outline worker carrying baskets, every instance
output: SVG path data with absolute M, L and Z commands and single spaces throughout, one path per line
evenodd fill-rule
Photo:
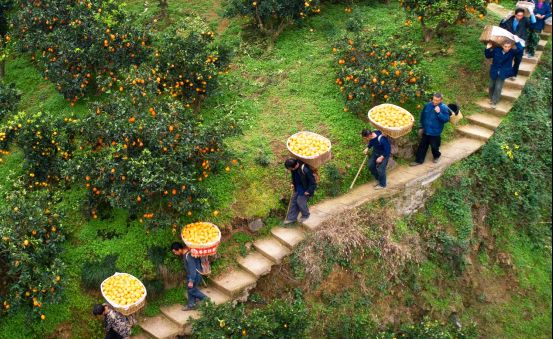
M 203 275 L 209 275 L 211 271 L 210 265 L 208 257 L 212 255 L 216 254 L 218 246 L 221 240 L 221 232 L 217 226 L 208 222 L 199 222 L 185 225 L 181 232 L 181 237 L 184 243 L 175 242 L 170 246 L 173 254 L 182 258 L 184 267 L 186 271 L 186 282 L 188 303 L 182 310 L 194 310 L 197 304 L 208 297 L 200 291 L 199 287 L 203 280 Z

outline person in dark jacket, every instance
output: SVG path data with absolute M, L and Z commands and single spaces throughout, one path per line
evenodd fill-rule
M 134 315 L 125 316 L 119 312 L 115 311 L 110 305 L 106 304 L 95 304 L 92 311 L 94 315 L 98 316 L 102 315 L 104 317 L 103 322 L 104 320 L 105 339 L 129 339 L 131 334 L 132 326 L 138 323 Z
M 536 18 L 536 23 L 532 26 L 537 33 L 541 33 L 545 27 L 545 21 L 551 17 L 552 13 L 551 8 L 551 4 L 543 0 L 532 0 L 536 7 L 535 6 L 534 14 Z
M 387 136 L 383 135 L 381 131 L 376 130 L 376 131 L 363 130 L 361 134 L 364 140 L 367 144 L 367 148 L 364 150 L 364 154 L 368 155 L 370 149 L 373 149 L 371 157 L 368 163 L 368 168 L 377 181 L 375 189 L 380 190 L 386 188 L 387 184 L 386 170 L 391 154 L 391 145 Z
M 535 45 L 537 42 L 532 41 L 528 41 L 530 32 L 531 34 L 532 25 L 536 23 L 536 18 L 532 12 L 530 18 L 525 18 L 525 10 L 521 8 L 517 8 L 515 11 L 515 15 L 505 20 L 501 20 L 500 27 L 503 28 L 522 39 L 525 41 L 527 50 L 531 52 L 535 49 Z M 522 61 L 523 53 L 518 53 L 514 60 L 514 72 L 513 76 L 510 80 L 514 80 L 518 74 L 520 64 Z
M 514 71 L 513 64 L 513 60 L 518 53 L 522 53 L 522 51 L 513 49 L 513 44 L 510 42 L 505 42 L 501 48 L 498 47 L 494 48 L 492 43 L 488 43 L 485 52 L 486 58 L 493 59 L 490 71 L 490 76 L 489 97 L 491 106 L 495 108 L 501 97 L 501 94 L 505 80 L 513 75 Z
M 300 212 L 302 216 L 299 222 L 303 222 L 309 218 L 310 214 L 309 209 L 307 204 L 309 199 L 314 196 L 317 185 L 315 177 L 310 167 L 297 159 L 289 159 L 285 161 L 285 166 L 291 173 L 292 184 L 294 189 L 294 193 L 290 205 L 289 211 L 284 224 L 290 224 L 296 222 Z
M 200 258 L 196 258 L 191 255 L 189 248 L 185 247 L 182 243 L 174 242 L 171 246 L 172 254 L 182 257 L 184 267 L 186 271 L 188 304 L 182 310 L 192 310 L 195 308 L 196 302 L 200 302 L 208 297 L 200 291 L 199 286 L 202 281 L 202 267 Z
M 424 163 L 427 151 L 430 145 L 432 152 L 434 159 L 434 163 L 438 163 L 441 156 L 440 150 L 439 150 L 441 143 L 441 136 L 444 126 L 450 119 L 449 109 L 443 102 L 443 97 L 441 93 L 435 93 L 431 102 L 425 105 L 421 113 L 420 122 L 419 133 L 422 137 L 416 154 L 416 158 L 415 162 L 411 163 L 411 166 L 417 166 Z

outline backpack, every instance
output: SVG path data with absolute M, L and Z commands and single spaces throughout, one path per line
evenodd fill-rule
M 320 182 L 320 176 L 317 168 L 313 168 L 313 167 L 306 164 L 302 164 L 301 169 L 303 174 L 305 175 L 305 166 L 307 165 L 310 170 L 312 171 L 315 181 L 316 184 L 318 185 Z
M 391 150 L 391 154 L 395 155 L 399 152 L 399 148 L 395 140 L 388 137 L 388 140 L 390 144 Z M 378 139 L 379 144 L 382 144 L 381 139 L 386 136 L 383 134 L 382 134 L 378 137 L 377 141 Z

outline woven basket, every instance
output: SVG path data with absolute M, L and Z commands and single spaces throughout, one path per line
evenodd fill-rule
M 316 169 L 320 167 L 326 163 L 331 160 L 332 156 L 331 149 L 332 149 L 332 145 L 330 140 L 318 134 L 311 132 L 307 131 L 303 131 L 295 134 L 289 137 L 286 143 L 287 148 L 291 155 L 305 163 L 311 167 Z M 290 148 L 289 144 L 291 139 L 300 134 L 308 134 L 315 135 L 327 141 L 330 146 L 328 151 L 319 155 L 310 157 L 302 156 L 293 152 Z
M 182 231 L 181 234 L 181 238 L 186 245 L 188 247 L 192 250 L 192 254 L 197 253 L 204 252 L 208 252 L 210 251 L 214 253 L 205 255 L 212 255 L 216 253 L 216 250 L 221 240 L 221 232 L 219 228 L 214 224 L 210 223 L 206 223 L 209 224 L 213 227 L 218 231 L 218 239 L 215 241 L 209 243 L 203 244 L 194 244 L 187 241 L 182 236 Z M 183 229 L 187 227 L 189 225 L 185 225 Z M 199 251 L 202 250 L 204 251 Z
M 463 116 L 460 109 L 459 110 L 459 106 L 455 104 L 449 104 L 448 107 L 451 111 L 450 119 L 450 123 L 457 125 L 463 118 Z
M 384 134 L 392 138 L 396 139 L 408 134 L 412 129 L 414 125 L 414 119 L 413 115 L 402 107 L 391 104 L 384 104 L 373 107 L 368 113 L 368 118 L 370 123 Z M 385 127 L 374 121 L 371 115 L 377 108 L 385 107 L 390 106 L 399 109 L 410 116 L 411 122 L 409 125 L 401 127 Z
M 546 18 L 545 23 L 544 32 L 547 33 L 552 33 L 552 19 L 551 17 L 547 19 Z
M 146 301 L 147 291 L 145 287 L 141 281 L 135 277 L 127 273 L 121 273 L 117 272 L 112 276 L 124 275 L 128 275 L 136 279 L 141 283 L 144 288 L 145 293 L 144 293 L 143 297 L 133 304 L 124 306 L 116 303 L 112 301 L 105 296 L 104 289 L 104 284 L 110 277 L 106 278 L 101 284 L 101 291 L 102 295 L 107 302 L 111 305 L 113 309 L 122 314 L 128 316 L 137 312 L 144 308 Z
M 479 39 L 480 42 L 485 43 L 491 42 L 492 43 L 499 47 L 501 47 L 504 43 L 509 42 L 513 44 L 513 48 L 516 49 L 516 42 L 519 41 L 523 41 L 523 40 L 516 38 L 513 34 L 506 30 L 500 27 L 496 26 L 492 26 L 488 25 L 484 29 Z
M 523 8 L 525 11 L 525 15 L 526 17 L 530 17 L 531 15 L 531 10 L 533 14 L 533 12 L 535 8 L 535 4 L 531 2 L 527 1 L 518 1 L 516 5 L 516 8 Z

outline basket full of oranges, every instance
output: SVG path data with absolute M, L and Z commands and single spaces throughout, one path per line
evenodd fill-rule
M 314 168 L 318 168 L 327 162 L 332 158 L 331 150 L 332 146 L 330 140 L 318 134 L 307 131 L 301 131 L 289 137 L 286 144 L 289 151 L 294 157 L 309 165 Z
M 414 125 L 414 119 L 413 115 L 403 108 L 392 104 L 383 104 L 373 107 L 368 113 L 368 118 L 371 124 L 378 129 L 384 134 L 394 138 L 399 138 L 409 133 L 412 129 Z
M 191 250 L 191 254 L 195 257 L 203 257 L 216 254 L 217 248 L 221 240 L 221 233 L 219 228 L 214 224 L 207 222 L 197 222 L 184 226 L 181 232 L 181 237 L 183 241 Z
M 137 312 L 144 307 L 147 293 L 146 289 L 142 282 L 137 278 L 127 273 L 117 273 L 105 279 L 101 284 L 101 292 L 106 301 L 118 312 L 126 316 Z

